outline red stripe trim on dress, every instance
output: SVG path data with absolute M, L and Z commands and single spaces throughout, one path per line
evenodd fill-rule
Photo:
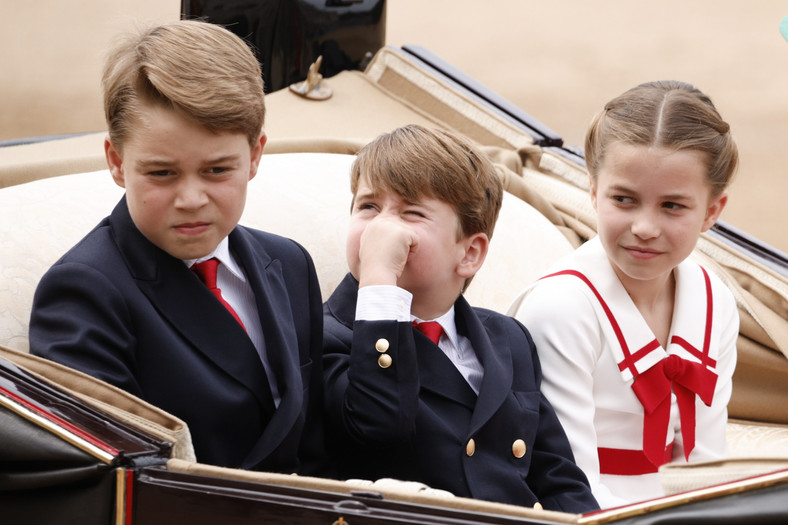
M 716 368 L 716 360 L 703 353 L 686 340 L 679 336 L 673 336 L 670 343 L 677 344 L 683 348 L 689 353 L 698 358 L 700 362 L 709 367 Z
M 712 327 L 713 307 L 713 301 L 711 284 L 709 275 L 703 267 L 701 267 L 704 277 L 706 289 L 707 303 L 706 326 L 705 328 L 703 354 L 707 359 L 709 354 Z
M 665 448 L 664 461 L 659 465 L 655 465 L 651 463 L 642 450 L 619 449 L 605 448 L 602 447 L 598 448 L 598 454 L 601 474 L 620 475 L 639 475 L 657 473 L 660 465 L 668 463 L 672 460 L 673 443 L 671 443 Z
M 704 278 L 706 293 L 706 321 L 704 331 L 703 349 L 699 350 L 683 338 L 678 336 L 671 337 L 671 343 L 679 345 L 699 360 L 703 365 L 715 369 L 717 361 L 709 356 L 713 321 L 713 296 L 711 283 L 709 275 L 705 268 L 700 267 Z
M 571 275 L 579 278 L 589 287 L 596 297 L 603 309 L 612 327 L 617 338 L 623 354 L 623 360 L 618 365 L 621 371 L 628 367 L 634 378 L 638 376 L 639 372 L 636 367 L 635 363 L 640 359 L 652 351 L 660 346 L 659 342 L 655 339 L 640 349 L 636 351 L 634 355 L 630 352 L 622 331 L 611 310 L 598 291 L 587 277 L 579 271 L 573 270 L 565 270 L 544 276 L 542 279 L 555 276 L 564 275 Z
M 655 339 L 649 343 L 631 355 L 636 363 L 638 361 L 653 351 L 661 346 L 658 340 Z M 623 361 L 618 364 L 619 370 L 623 371 L 627 364 Z M 632 376 L 637 376 L 639 372 L 635 372 Z

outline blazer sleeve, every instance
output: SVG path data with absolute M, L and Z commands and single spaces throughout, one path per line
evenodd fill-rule
M 615 496 L 601 481 L 597 437 L 595 428 L 594 371 L 601 348 L 601 334 L 593 307 L 585 295 L 576 287 L 565 285 L 560 278 L 544 281 L 535 286 L 523 300 L 514 316 L 527 327 L 534 339 L 543 373 L 541 390 L 552 405 L 569 441 L 576 464 L 585 474 L 595 497 L 602 507 L 616 506 L 627 502 Z
M 324 319 L 324 362 L 326 409 L 329 428 L 335 432 L 340 429 L 343 438 L 348 438 L 354 443 L 368 447 L 384 447 L 399 443 L 412 437 L 418 406 L 419 382 L 413 331 L 410 324 L 394 321 L 355 321 L 350 329 L 329 314 Z M 390 366 L 382 367 L 378 360 L 385 354 L 392 360 Z
M 141 396 L 141 389 L 134 375 L 134 351 L 136 340 L 131 330 L 132 320 L 124 295 L 109 276 L 85 264 L 65 262 L 55 265 L 43 276 L 35 292 L 29 327 L 30 352 L 79 370 L 121 388 L 134 395 Z

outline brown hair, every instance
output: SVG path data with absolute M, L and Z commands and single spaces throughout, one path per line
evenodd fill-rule
M 391 190 L 406 200 L 415 202 L 424 196 L 441 200 L 451 205 L 457 213 L 459 225 L 458 239 L 481 231 L 491 238 L 503 198 L 502 182 L 490 160 L 469 140 L 459 135 L 445 130 L 431 129 L 416 125 L 409 125 L 379 136 L 360 151 L 351 168 L 351 190 L 355 198 L 360 178 L 364 176 L 373 189 L 383 188 Z
M 605 159 L 606 148 L 613 143 L 661 147 L 677 150 L 691 149 L 706 153 L 707 177 L 711 187 L 712 196 L 717 197 L 730 182 L 738 162 L 738 151 L 730 131 L 730 126 L 723 120 L 709 97 L 690 84 L 677 81 L 657 81 L 642 84 L 631 89 L 608 102 L 603 110 L 594 117 L 587 133 L 585 143 L 585 154 L 588 170 L 594 182 Z
M 104 108 L 111 141 L 120 150 L 139 117 L 142 104 L 158 105 L 173 109 L 193 119 L 212 132 L 239 132 L 247 136 L 251 146 L 257 141 L 263 125 L 265 112 L 262 75 L 258 61 L 247 44 L 237 36 L 220 26 L 194 20 L 182 20 L 140 31 L 123 39 L 108 55 L 103 72 Z

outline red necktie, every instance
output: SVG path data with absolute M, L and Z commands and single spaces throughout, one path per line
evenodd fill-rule
M 229 303 L 226 302 L 222 296 L 221 291 L 217 286 L 217 271 L 219 263 L 218 259 L 213 258 L 200 263 L 196 263 L 191 266 L 191 270 L 195 272 L 203 282 L 219 301 L 232 315 L 245 331 L 245 326 L 238 315 Z
M 439 341 L 441 336 L 444 332 L 443 328 L 439 323 L 434 321 L 424 322 L 419 323 L 415 321 L 412 324 L 421 332 L 437 345 Z

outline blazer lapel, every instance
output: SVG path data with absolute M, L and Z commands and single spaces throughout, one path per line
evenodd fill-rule
M 470 433 L 475 432 L 485 424 L 498 410 L 510 392 L 512 383 L 512 370 L 511 347 L 506 330 L 502 327 L 492 327 L 488 331 L 462 295 L 455 304 L 455 313 L 458 332 L 468 337 L 477 356 L 484 368 L 484 373 L 482 383 L 471 421 Z
M 265 350 L 277 381 L 277 385 L 280 396 L 280 403 L 265 431 L 247 459 L 247 463 L 254 465 L 271 453 L 283 441 L 294 426 L 296 419 L 300 417 L 303 404 L 303 389 L 300 366 L 298 343 L 293 336 L 296 332 L 294 321 L 289 306 L 289 297 L 282 273 L 280 260 L 270 258 L 262 245 L 241 227 L 237 227 L 230 235 L 230 245 L 244 268 L 255 296 L 265 342 Z
M 264 368 L 254 346 L 242 328 L 231 315 L 200 282 L 198 278 L 178 259 L 171 256 L 148 241 L 133 224 L 124 197 L 112 213 L 111 221 L 116 240 L 139 287 L 155 307 L 194 348 L 257 395 L 262 405 L 272 412 L 273 408 L 270 391 L 261 390 L 261 384 L 268 388 L 268 383 Z
M 357 300 L 358 282 L 349 272 L 339 284 L 335 290 L 324 304 L 324 312 L 327 311 L 342 324 L 348 328 L 352 329 L 355 317 L 355 313 Z
M 419 368 L 421 388 L 462 404 L 472 411 L 476 403 L 476 394 L 462 375 L 443 351 L 423 334 L 414 328 L 414 338 L 417 346 L 416 350 Z

